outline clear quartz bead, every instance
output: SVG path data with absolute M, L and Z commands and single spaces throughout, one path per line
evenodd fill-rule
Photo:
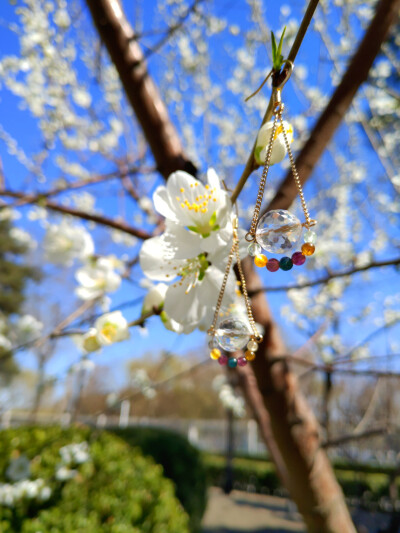
M 267 251 L 274 253 L 282 254 L 287 253 L 295 249 L 298 242 L 301 236 L 302 230 L 302 226 L 298 218 L 287 210 L 278 209 L 269 211 L 263 216 L 260 219 L 257 226 L 256 235 L 257 242 Z
M 313 231 L 309 230 L 305 232 L 304 237 L 304 242 L 309 243 L 315 245 L 315 244 L 317 240 L 317 234 Z
M 216 338 L 220 346 L 225 350 L 229 352 L 234 352 L 246 346 L 250 339 L 250 331 L 244 322 L 236 318 L 227 318 L 220 323 L 216 331 Z
M 253 257 L 254 257 L 260 254 L 262 250 L 261 246 L 258 243 L 254 242 L 248 245 L 248 254 Z

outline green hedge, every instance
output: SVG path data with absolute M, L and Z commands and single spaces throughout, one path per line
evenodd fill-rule
M 175 497 L 172 483 L 163 477 L 162 468 L 136 450 L 132 450 L 124 441 L 114 435 L 85 428 L 62 429 L 57 427 L 46 428 L 26 427 L 0 431 L 0 474 L 1 478 L 0 531 L 4 533 L 72 533 L 80 531 L 87 533 L 188 533 L 188 517 Z M 18 482 L 18 463 L 29 463 L 31 482 Z M 43 486 L 39 485 L 40 491 L 31 489 L 39 478 L 43 479 Z M 14 493 L 19 495 L 13 505 L 7 498 Z M 74 442 L 80 450 L 79 454 L 71 451 L 70 446 Z M 21 493 L 21 483 L 26 485 Z
M 207 473 L 200 452 L 189 443 L 186 438 L 172 431 L 156 428 L 133 427 L 124 429 L 115 428 L 113 431 L 131 445 L 139 447 L 144 455 L 149 455 L 159 464 L 163 467 L 164 475 L 174 482 L 176 490 L 176 495 L 189 515 L 191 532 L 195 533 L 200 531 L 202 517 L 204 513 L 207 501 Z
M 379 472 L 376 467 L 358 466 L 353 470 L 350 464 L 339 463 L 337 467 L 334 465 L 336 476 L 346 497 L 353 498 L 361 498 L 365 497 L 368 502 L 378 502 L 381 497 L 389 495 L 389 484 L 388 471 Z M 266 459 L 254 458 L 240 456 L 234 459 L 234 487 L 245 491 L 250 486 L 257 492 L 279 493 L 284 492 L 275 471 L 273 464 Z M 226 464 L 225 459 L 222 455 L 204 454 L 203 459 L 206 466 L 209 483 L 215 486 L 223 486 Z

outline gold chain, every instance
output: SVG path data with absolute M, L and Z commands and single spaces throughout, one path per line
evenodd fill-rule
M 273 94 L 274 102 L 274 117 L 272 129 L 267 149 L 262 176 L 261 178 L 253 216 L 249 232 L 246 235 L 246 241 L 251 242 L 255 240 L 256 230 L 258 222 L 267 178 L 269 169 L 273 145 L 277 128 L 278 120 L 279 120 L 282 130 L 284 141 L 289 158 L 291 166 L 293 177 L 297 188 L 305 218 L 304 226 L 308 229 L 317 223 L 311 218 L 308 210 L 303 191 L 299 175 L 297 171 L 293 155 L 290 146 L 283 120 L 282 111 L 284 106 L 281 100 L 281 94 L 280 89 L 275 89 Z
M 247 314 L 251 328 L 253 332 L 254 338 L 257 342 L 261 342 L 262 338 L 258 332 L 251 310 L 251 305 L 247 290 L 246 282 L 242 268 L 240 256 L 238 232 L 237 233 L 238 225 L 238 218 L 235 216 L 233 223 L 233 243 L 230 252 L 223 280 L 219 294 L 214 314 L 213 322 L 208 331 L 208 335 L 214 335 L 215 333 L 223 298 L 231 268 L 234 257 L 236 257 L 238 267 L 242 290 L 245 301 Z
M 297 188 L 305 218 L 305 225 L 308 230 L 312 225 L 313 225 L 310 216 L 305 200 L 301 183 L 300 178 L 298 174 L 293 155 L 291 150 L 286 131 L 284 126 L 282 114 L 282 110 L 283 104 L 279 105 L 276 115 L 278 115 L 282 128 L 283 135 L 286 148 L 290 161 L 293 177 Z
M 255 234 L 262 203 L 265 187 L 266 182 L 270 165 L 270 161 L 274 140 L 275 133 L 277 128 L 277 121 L 278 117 L 275 112 L 274 119 L 271 134 L 269 141 L 265 159 L 264 166 L 261 178 L 257 197 L 250 229 L 245 238 L 249 242 L 255 240 Z

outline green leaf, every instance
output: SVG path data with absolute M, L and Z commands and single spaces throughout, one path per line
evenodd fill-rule
M 274 68 L 275 68 L 277 53 L 277 49 L 276 40 L 273 32 L 271 30 L 271 36 L 272 52 L 272 56 L 273 64 Z
M 276 40 L 274 33 L 271 31 L 272 58 L 273 64 L 273 68 L 275 71 L 279 71 L 281 69 L 283 60 L 282 51 L 282 49 L 284 37 L 286 30 L 286 26 L 285 26 L 280 39 L 279 44 L 277 47 Z
M 277 53 L 280 63 L 281 66 L 283 58 L 282 53 L 282 49 L 283 41 L 286 30 L 286 26 L 285 26 L 282 33 L 278 47 Z

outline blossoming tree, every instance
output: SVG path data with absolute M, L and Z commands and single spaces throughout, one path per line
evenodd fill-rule
M 75 299 L 65 294 L 65 319 L 53 325 L 49 319 L 44 338 L 31 331 L 32 344 L 73 335 L 84 358 L 137 334 L 136 327 L 158 314 L 164 327 L 181 335 L 209 328 L 229 257 L 236 211 L 244 229 L 249 223 L 256 194 L 255 172 L 265 156 L 271 106 L 261 93 L 244 106 L 243 98 L 256 88 L 268 68 L 264 45 L 269 39 L 269 25 L 286 26 L 285 44 L 295 41 L 287 57 L 296 63 L 292 77 L 295 93 L 287 96 L 290 103 L 290 140 L 294 151 L 299 150 L 298 169 L 319 225 L 318 250 L 309 268 L 294 273 L 289 283 L 258 275 L 246 258 L 243 263 L 255 319 L 263 329 L 264 339 L 254 364 L 238 370 L 244 392 L 282 478 L 289 489 L 310 531 L 354 531 L 342 494 L 320 444 L 320 428 L 302 396 L 289 363 L 316 365 L 319 360 L 331 376 L 333 357 L 340 353 L 348 362 L 354 339 L 353 329 L 337 328 L 338 320 L 352 321 L 365 331 L 379 319 L 384 327 L 396 327 L 400 318 L 391 285 L 368 297 L 385 310 L 379 315 L 351 292 L 360 284 L 378 286 L 381 269 L 389 272 L 399 261 L 394 221 L 398 215 L 399 176 L 395 173 L 399 140 L 391 120 L 383 120 L 389 109 L 398 114 L 393 83 L 398 67 L 396 36 L 382 46 L 394 21 L 398 0 L 380 0 L 375 13 L 369 3 L 323 3 L 315 12 L 312 28 L 298 51 L 318 2 L 311 2 L 298 32 L 301 15 L 286 4 L 265 13 L 260 0 L 249 0 L 222 16 L 218 8 L 200 0 L 143 3 L 143 13 L 130 24 L 119 1 L 101 0 L 82 2 L 26 0 L 13 11 L 8 8 L 6 29 L 16 41 L 0 60 L 0 74 L 5 102 L 22 117 L 35 141 L 5 116 L 0 133 L 4 148 L 4 173 L 1 185 L 2 211 L 10 216 L 18 209 L 23 215 L 21 224 L 40 243 L 35 261 L 48 260 L 48 285 L 60 295 L 53 267 L 75 278 Z M 270 209 L 288 208 L 296 198 L 290 175 L 281 183 L 275 169 L 266 197 Z M 243 303 L 232 272 L 228 279 L 222 309 L 243 315 Z M 117 296 L 129 290 L 140 297 L 141 314 L 128 319 L 121 310 L 123 301 Z M 276 147 L 271 163 L 287 162 L 284 138 L 278 130 Z M 311 358 L 288 357 L 288 350 L 307 341 Z M 288 291 L 286 300 L 267 305 L 264 292 Z M 134 284 L 142 275 L 155 282 L 145 296 Z M 295 341 L 289 344 L 280 332 L 283 327 L 295 334 Z M 377 349 L 374 343 L 356 337 L 361 348 Z M 99 42 L 91 24 L 91 16 L 100 36 Z M 158 14 L 149 24 L 148 11 Z M 321 63 L 315 49 L 324 50 Z M 243 237 L 239 253 L 246 252 Z M 279 304 L 283 321 L 277 322 Z M 12 183 L 10 171 L 19 177 Z M 337 28 L 326 22 L 335 19 Z M 265 125 L 259 130 L 263 113 Z

